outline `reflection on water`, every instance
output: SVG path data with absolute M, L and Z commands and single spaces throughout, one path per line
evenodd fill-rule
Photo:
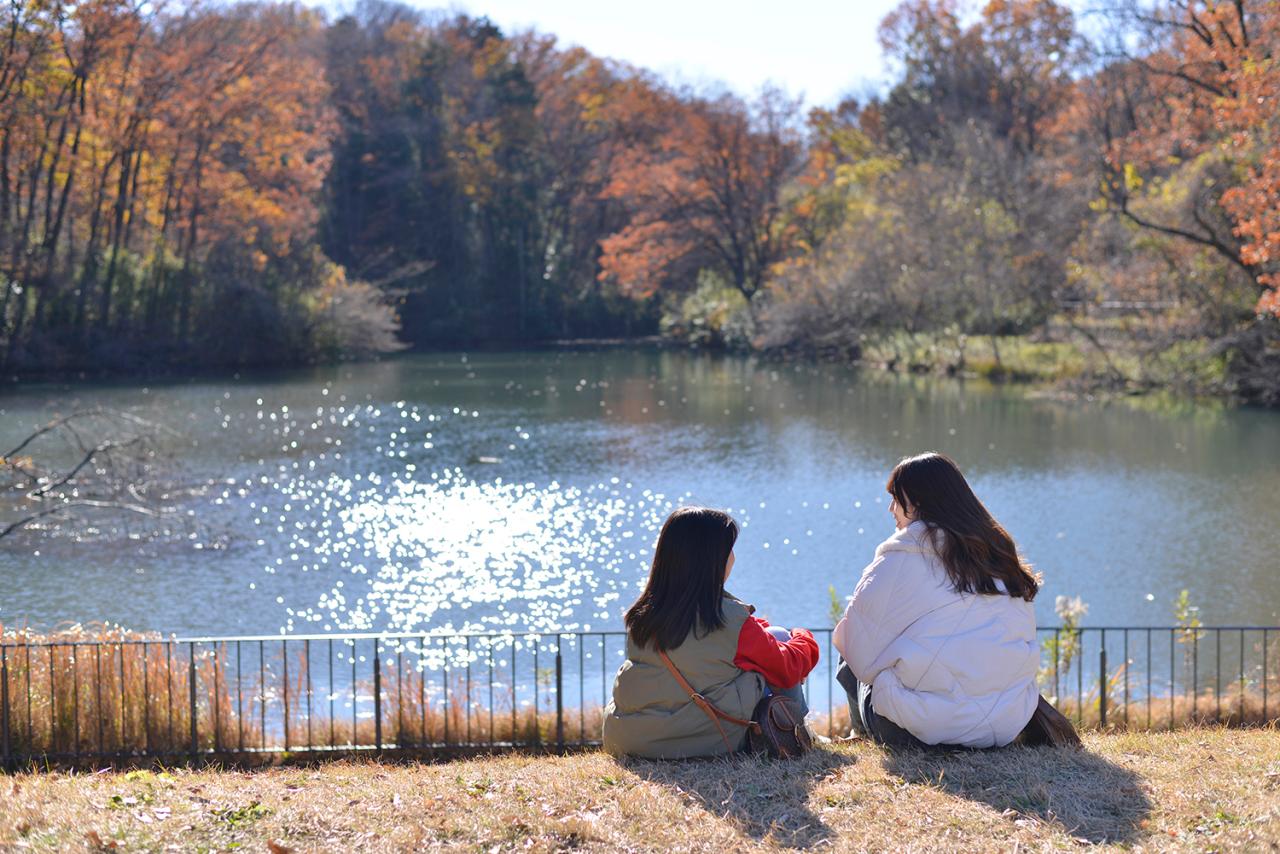
M 584 631 L 609 623 L 619 599 L 619 573 L 630 570 L 654 536 L 671 504 L 664 496 L 613 482 L 580 489 L 557 484 L 477 482 L 454 470 L 432 474 L 429 483 L 414 481 L 410 470 L 388 482 L 353 490 L 350 481 L 334 479 L 294 493 L 308 512 L 307 494 L 324 496 L 324 514 L 314 528 L 295 537 L 291 554 L 310 555 L 315 562 L 299 566 L 301 572 L 322 570 L 332 560 L 358 579 L 349 590 L 346 578 L 339 578 L 314 607 L 288 607 L 287 629 L 363 631 L 381 627 L 410 632 L 425 626 L 470 631 L 502 629 Z
M 149 539 L 115 519 L 97 535 L 23 539 L 0 547 L 0 623 L 114 620 L 133 627 L 197 633 L 398 629 L 615 629 L 644 576 L 658 525 L 671 507 L 690 500 L 730 509 L 743 525 L 732 589 L 781 624 L 827 625 L 830 586 L 848 594 L 876 544 L 891 531 L 883 480 L 898 457 L 930 448 L 953 454 L 1047 580 L 1039 618 L 1050 623 L 1054 594 L 1082 595 L 1093 623 L 1166 624 L 1177 591 L 1188 587 L 1208 622 L 1276 622 L 1280 599 L 1274 555 L 1280 554 L 1280 415 L 1197 407 L 1152 412 L 1123 405 L 1030 399 L 1016 391 L 931 379 L 861 374 L 848 369 L 670 352 L 607 351 L 423 356 L 264 377 L 137 386 L 27 387 L 0 397 L 0 447 L 56 413 L 91 404 L 124 408 L 175 428 L 171 450 L 188 476 L 217 484 L 183 509 L 202 521 L 197 532 Z

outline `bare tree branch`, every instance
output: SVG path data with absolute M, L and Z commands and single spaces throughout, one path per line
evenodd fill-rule
M 69 471 L 65 475 L 42 486 L 30 493 L 31 497 L 39 498 L 64 485 L 76 476 L 80 471 L 100 454 L 105 453 L 114 448 L 127 448 L 142 442 L 142 437 L 135 437 L 134 439 L 124 442 L 105 441 L 88 450 L 82 459 Z
M 156 435 L 173 431 L 128 413 L 98 407 L 55 417 L 19 442 L 7 456 L 0 458 L 0 495 L 6 499 L 0 508 L 0 540 L 48 517 L 77 518 L 82 511 L 113 511 L 153 517 L 167 516 L 178 499 L 196 494 L 192 488 L 176 485 L 170 478 L 159 479 L 165 457 L 157 453 Z M 76 456 L 66 461 L 68 451 Z M 68 524 L 60 520 L 59 528 Z
M 79 410 L 53 419 L 27 436 L 18 446 L 3 456 L 4 460 L 15 457 L 34 441 L 75 421 L 95 417 L 125 421 L 151 432 L 163 432 L 176 436 L 176 431 L 162 425 L 123 411 L 109 409 L 101 407 L 91 409 Z
M 1253 277 L 1257 274 L 1245 263 L 1240 259 L 1239 254 L 1221 241 L 1210 234 L 1200 234 L 1173 226 L 1162 225 L 1135 214 L 1129 207 L 1126 199 L 1120 204 L 1120 211 L 1124 216 L 1137 225 L 1162 233 L 1183 238 L 1211 248 Z M 1204 224 L 1197 216 L 1197 221 Z
M 81 500 L 61 504 L 41 510 L 26 517 L 10 524 L 0 531 L 0 540 L 12 533 L 41 518 L 81 507 L 120 510 L 154 517 L 161 515 L 163 511 L 154 510 L 138 504 L 132 504 L 120 502 L 93 500 Z

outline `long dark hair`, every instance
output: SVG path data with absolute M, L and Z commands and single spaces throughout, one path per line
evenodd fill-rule
M 902 509 L 912 508 L 917 519 L 926 525 L 932 542 L 950 579 L 959 593 L 998 594 L 1003 592 L 1032 602 L 1040 586 L 1029 565 L 1021 559 L 1011 537 L 975 495 L 956 464 L 945 455 L 930 452 L 902 460 L 890 474 L 886 488 Z M 1004 592 L 996 585 L 997 580 L 1004 582 Z
M 691 632 L 700 631 L 705 635 L 724 625 L 723 598 L 726 565 L 739 531 L 737 523 L 725 512 L 701 507 L 683 507 L 674 511 L 665 521 L 658 539 L 648 581 L 644 590 L 625 615 L 625 624 L 633 641 L 643 648 L 652 642 L 659 651 L 678 648 Z

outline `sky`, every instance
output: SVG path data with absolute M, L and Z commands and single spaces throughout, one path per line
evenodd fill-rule
M 721 82 L 745 96 L 757 92 L 764 83 L 772 83 L 812 105 L 833 106 L 844 95 L 882 89 L 888 71 L 876 37 L 879 22 L 901 0 L 737 0 L 649 0 L 623 3 L 582 0 L 456 0 L 449 8 L 488 18 L 507 32 L 531 27 L 557 36 L 564 45 L 580 45 L 596 55 L 621 60 L 659 73 L 671 80 L 696 84 Z M 427 0 L 410 0 L 421 8 L 439 8 Z

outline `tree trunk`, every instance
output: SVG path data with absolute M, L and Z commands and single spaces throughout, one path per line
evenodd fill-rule
M 99 301 L 99 313 L 98 322 L 102 330 L 109 330 L 114 279 L 118 265 L 119 252 L 124 234 L 124 223 L 133 162 L 133 151 L 127 149 L 121 158 L 121 166 L 112 226 L 112 240 L 111 251 L 107 269 L 102 285 Z
M 193 166 L 195 175 L 195 187 L 183 259 L 182 273 L 179 277 L 180 296 L 179 300 L 178 341 L 182 346 L 187 344 L 190 317 L 194 251 L 198 237 L 199 219 L 201 210 L 200 199 L 202 180 L 201 163 L 203 151 L 203 142 L 197 148 Z
M 105 165 L 98 179 L 91 205 L 92 212 L 88 237 L 85 248 L 85 258 L 78 286 L 77 301 L 74 325 L 74 335 L 77 340 L 82 340 L 87 319 L 89 297 L 96 279 L 98 266 L 98 241 L 101 225 L 105 188 L 112 168 L 117 158 L 112 157 Z

